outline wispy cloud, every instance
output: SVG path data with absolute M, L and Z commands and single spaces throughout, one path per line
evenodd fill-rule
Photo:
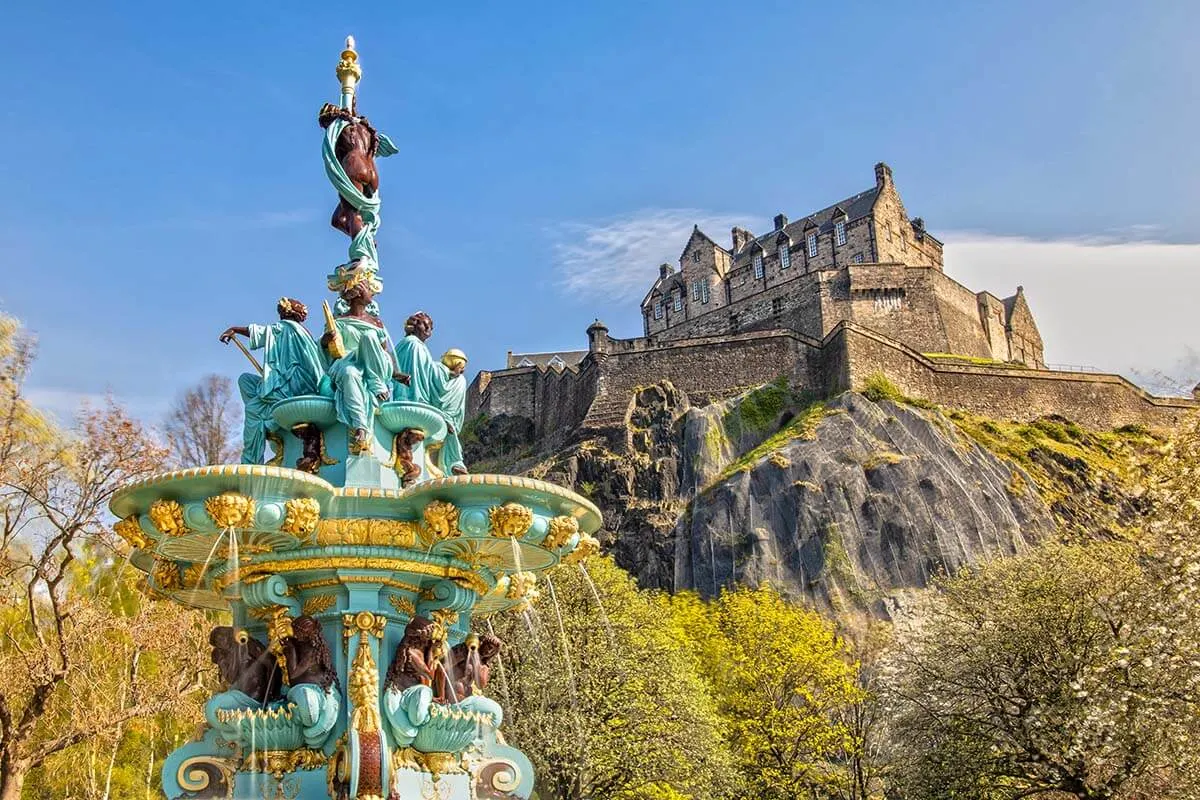
M 1167 243 L 1148 238 L 1162 231 L 1155 226 L 1140 226 L 1136 229 L 1091 237 L 1045 240 L 962 231 L 944 233 L 946 272 L 975 291 L 986 289 L 1001 296 L 1009 295 L 1017 284 L 1023 285 L 1045 342 L 1047 361 L 1093 366 L 1138 377 L 1162 372 L 1183 387 L 1193 385 L 1200 376 L 1200 365 L 1194 355 L 1200 347 L 1200 328 L 1196 324 L 1195 298 L 1200 296 L 1200 244 Z
M 661 263 L 675 264 L 693 226 L 697 225 L 716 240 L 724 241 L 733 225 L 751 226 L 754 218 L 744 214 L 725 214 L 693 209 L 655 209 L 651 208 L 604 221 L 563 223 L 550 230 L 561 288 L 571 294 L 627 301 L 640 300 L 657 274 L 656 267 Z

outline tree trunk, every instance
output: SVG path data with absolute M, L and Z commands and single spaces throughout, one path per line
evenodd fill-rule
M 26 775 L 26 773 L 23 769 L 18 771 L 13 769 L 0 776 L 0 800 L 21 800 L 21 795 Z

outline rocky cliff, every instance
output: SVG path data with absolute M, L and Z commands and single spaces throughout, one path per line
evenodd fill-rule
M 1139 500 L 1130 487 L 1140 459 L 1160 443 L 1141 429 L 1101 433 L 1085 431 L 1065 420 L 1052 418 L 1026 425 L 981 419 L 960 412 L 916 406 L 882 384 L 866 395 L 849 393 L 829 401 L 812 401 L 777 381 L 725 402 L 695 408 L 669 382 L 642 389 L 631 399 L 622 425 L 576 433 L 573 443 L 549 455 L 519 451 L 513 420 L 489 420 L 475 426 L 474 454 L 487 456 L 487 442 L 503 441 L 506 457 L 489 463 L 571 486 L 595 500 L 606 514 L 605 546 L 645 586 L 713 594 L 734 582 L 768 583 L 834 610 L 863 610 L 884 617 L 905 590 L 922 587 L 937 573 L 1021 550 L 1040 538 L 1061 535 L 1121 535 L 1135 517 Z

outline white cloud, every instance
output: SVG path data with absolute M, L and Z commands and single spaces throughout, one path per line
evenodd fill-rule
M 1196 353 L 1200 348 L 1200 328 L 1197 324 L 1197 300 L 1200 296 L 1200 244 L 1174 244 L 1137 239 L 1118 242 L 1109 237 L 1054 240 L 1041 240 L 965 232 L 944 234 L 946 272 L 975 291 L 988 290 L 1000 296 L 1011 294 L 1017 284 L 1023 285 L 1045 343 L 1047 362 L 1087 365 L 1136 377 L 1160 371 L 1189 386 L 1200 378 Z
M 693 226 L 697 225 L 716 240 L 723 243 L 733 225 L 751 226 L 752 218 L 739 214 L 720 214 L 692 209 L 646 209 L 606 221 L 565 223 L 552 230 L 555 260 L 562 288 L 571 294 L 601 297 L 609 300 L 640 301 L 657 275 L 657 266 L 661 263 L 676 264 Z

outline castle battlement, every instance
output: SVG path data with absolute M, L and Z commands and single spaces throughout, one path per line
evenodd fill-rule
M 641 303 L 643 336 L 615 339 L 598 319 L 587 330 L 588 350 L 509 355 L 505 370 L 480 372 L 468 391 L 468 414 L 515 415 L 533 420 L 536 438 L 550 440 L 579 427 L 600 427 L 621 421 L 635 389 L 667 379 L 698 403 L 722 398 L 785 375 L 795 387 L 823 396 L 861 388 L 872 374 L 882 373 L 909 395 L 1008 419 L 1031 419 L 1055 412 L 1098 428 L 1134 423 L 1166 427 L 1200 404 L 1190 399 L 1152 397 L 1120 376 L 1046 369 L 1042 339 L 1022 286 L 1006 297 L 965 287 L 944 271 L 942 242 L 927 231 L 924 220 L 908 217 L 887 164 L 875 166 L 875 186 L 793 222 L 780 213 L 771 231 L 759 235 L 735 226 L 728 248 L 695 226 L 680 254 L 678 268 L 664 263 Z

